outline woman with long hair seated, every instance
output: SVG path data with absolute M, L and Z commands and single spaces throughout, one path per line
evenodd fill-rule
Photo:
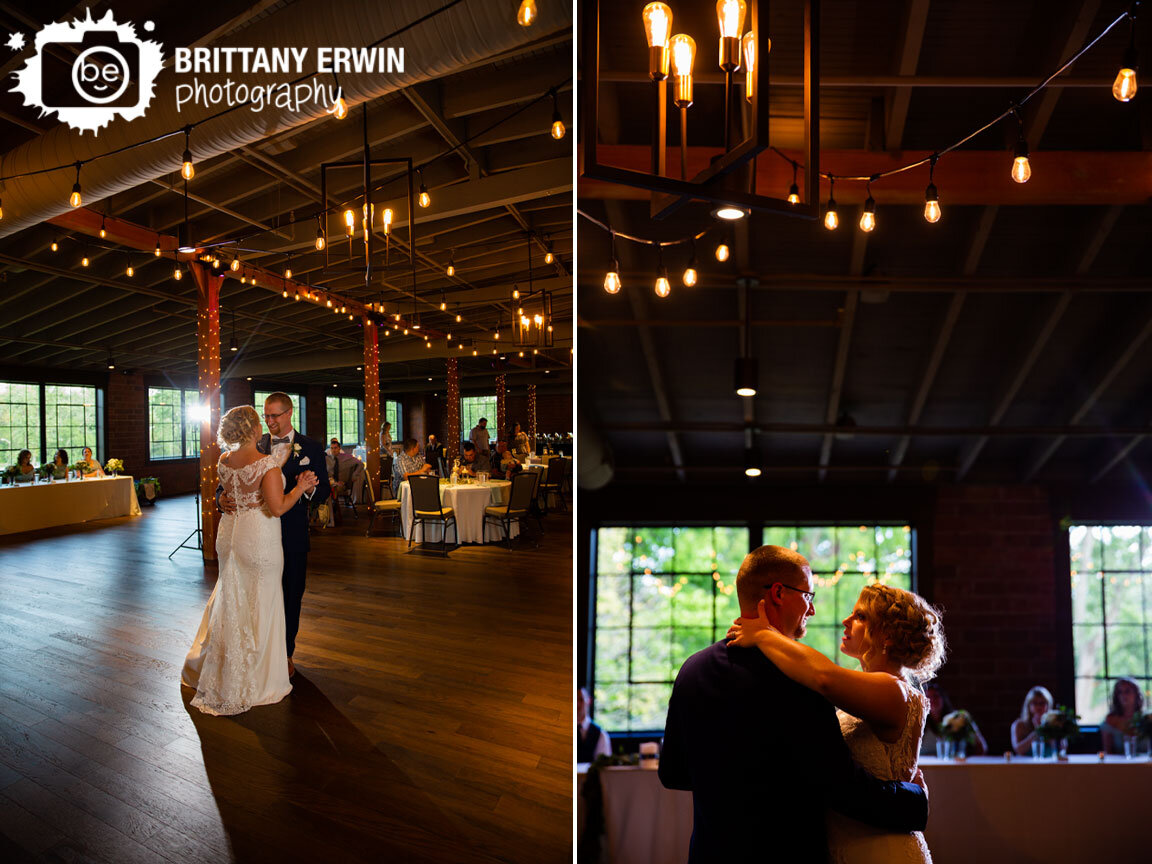
M 839 666 L 820 652 L 774 629 L 767 618 L 765 600 L 759 601 L 759 619 L 739 619 L 729 631 L 733 645 L 757 647 L 785 676 L 819 693 L 837 706 L 842 734 L 856 762 L 878 779 L 908 782 L 916 775 L 928 700 L 914 681 L 931 678 L 944 661 L 945 643 L 939 611 L 913 592 L 878 583 L 864 586 L 850 615 L 844 619 L 841 652 L 860 661 L 861 671 Z M 886 832 L 831 811 L 828 816 L 828 844 L 833 862 L 912 862 L 930 864 L 932 858 L 921 832 L 901 834 Z M 781 583 L 780 587 L 804 593 L 813 615 L 815 594 Z
M 105 476 L 105 472 L 99 462 L 94 459 L 92 447 L 83 447 L 83 457 L 81 461 L 87 466 L 83 472 L 83 477 L 101 477 Z
M 1047 688 L 1037 685 L 1030 689 L 1024 699 L 1020 715 L 1013 723 L 1011 729 L 1011 743 L 1016 755 L 1030 755 L 1032 742 L 1037 739 L 1037 731 L 1042 724 L 1044 715 L 1054 706 L 1052 694 Z
M 1100 726 L 1102 748 L 1106 753 L 1124 753 L 1123 740 L 1130 722 L 1136 715 L 1142 713 L 1144 705 L 1144 697 L 1138 684 L 1132 677 L 1122 677 L 1115 681 L 1109 705 L 1109 713 Z
M 942 719 L 955 710 L 947 693 L 938 682 L 931 682 L 925 686 L 924 691 L 929 703 L 929 712 L 926 719 L 924 734 L 920 754 L 932 756 L 936 755 L 936 741 L 942 738 Z M 967 755 L 978 756 L 987 755 L 987 743 L 974 720 L 971 720 L 972 739 L 968 746 Z
M 26 482 L 33 482 L 35 477 L 35 470 L 31 463 L 32 455 L 30 450 L 24 449 L 19 452 L 16 463 L 17 471 L 15 478 L 15 482 L 19 483 Z
M 54 479 L 66 479 L 69 468 L 68 456 L 67 451 L 61 448 L 56 451 L 53 458 L 53 475 Z

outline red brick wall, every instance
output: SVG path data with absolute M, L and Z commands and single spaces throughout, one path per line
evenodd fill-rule
M 142 374 L 114 374 L 109 377 L 107 396 L 108 413 L 107 442 L 108 452 L 104 459 L 112 457 L 121 458 L 125 464 L 125 472 L 135 477 L 154 476 L 160 480 L 164 495 L 194 492 L 198 483 L 198 462 L 194 460 L 164 461 L 152 462 L 148 460 L 148 430 L 147 387 Z
M 328 438 L 326 422 L 326 400 L 327 394 L 321 385 L 310 385 L 305 394 L 307 426 L 307 436 L 313 440 L 320 442 L 326 450 L 328 444 Z
M 1058 610 L 1060 591 L 1067 595 L 1068 585 L 1058 577 L 1056 526 L 1047 492 L 1037 487 L 964 486 L 940 488 L 931 538 L 931 597 L 944 611 L 944 627 L 950 644 L 949 657 L 939 679 L 957 707 L 970 709 L 987 738 L 992 753 L 997 754 L 1009 749 L 1009 728 L 1031 686 L 1041 684 L 1049 688 L 1059 703 L 1070 703 L 1073 694 L 1059 692 L 1061 641 L 1069 638 Z
M 224 411 L 240 405 L 252 405 L 253 391 L 252 383 L 244 379 L 227 379 L 221 383 L 224 394 Z M 259 406 L 256 410 L 261 411 L 263 406 Z

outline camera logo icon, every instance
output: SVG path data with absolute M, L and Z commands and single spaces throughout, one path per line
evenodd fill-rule
M 36 50 L 23 69 L 15 73 L 18 82 L 13 91 L 23 94 L 26 104 L 38 106 L 46 113 L 56 113 L 60 120 L 79 130 L 97 131 L 118 116 L 130 121 L 144 114 L 154 94 L 154 82 L 162 66 L 162 51 L 159 42 L 138 39 L 133 24 L 117 24 L 109 10 L 98 22 L 92 19 L 90 10 L 86 10 L 86 20 L 48 24 L 36 37 Z M 45 65 L 42 61 L 43 52 L 49 47 L 55 55 L 75 58 L 62 71 L 58 64 Z

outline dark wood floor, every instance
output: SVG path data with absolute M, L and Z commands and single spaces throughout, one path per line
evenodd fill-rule
M 540 548 L 462 547 L 444 557 L 408 550 L 403 540 L 389 536 L 364 538 L 365 519 L 314 537 L 291 696 L 230 719 L 200 715 L 179 685 L 179 671 L 216 577 L 193 550 L 166 556 L 194 526 L 193 498 L 165 499 L 145 515 L 0 539 L 0 861 L 215 862 L 229 861 L 560 862 L 572 859 L 571 519 L 563 513 L 546 517 Z

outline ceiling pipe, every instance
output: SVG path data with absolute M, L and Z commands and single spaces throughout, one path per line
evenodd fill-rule
M 185 106 L 183 112 L 176 109 L 175 84 L 191 82 L 192 75 L 177 76 L 170 63 L 155 80 L 155 94 L 145 116 L 132 122 L 115 121 L 95 136 L 82 135 L 63 123 L 0 156 L 0 177 L 63 164 L 68 168 L 4 182 L 5 217 L 0 223 L 0 239 L 67 212 L 75 161 L 83 161 L 82 180 L 85 202 L 95 202 L 180 170 L 185 136 L 179 134 L 88 163 L 94 156 L 169 132 L 176 132 L 218 112 L 222 106 Z M 395 92 L 414 84 L 443 77 L 572 25 L 571 0 L 558 0 L 541 5 L 539 18 L 532 29 L 519 26 L 506 3 L 461 3 L 384 44 L 405 49 L 405 72 L 388 74 L 340 74 L 339 82 L 349 107 Z M 387 3 L 356 3 L 347 15 L 328 0 L 300 0 L 208 46 L 334 46 L 361 47 L 428 14 L 429 4 L 420 0 L 391 0 Z M 190 146 L 197 162 L 256 143 L 272 135 L 325 117 L 326 104 L 303 113 L 268 106 L 258 113 L 243 107 L 193 129 Z M 252 86 L 285 83 L 298 75 L 242 75 L 242 83 Z M 223 83 L 227 75 L 198 75 L 203 84 Z M 306 59 L 305 70 L 315 69 L 315 50 Z M 331 74 L 314 76 L 327 86 L 333 86 Z M 542 92 L 556 82 L 540 82 Z M 328 119 L 334 132 L 341 121 Z M 169 57 L 173 46 L 164 46 Z

